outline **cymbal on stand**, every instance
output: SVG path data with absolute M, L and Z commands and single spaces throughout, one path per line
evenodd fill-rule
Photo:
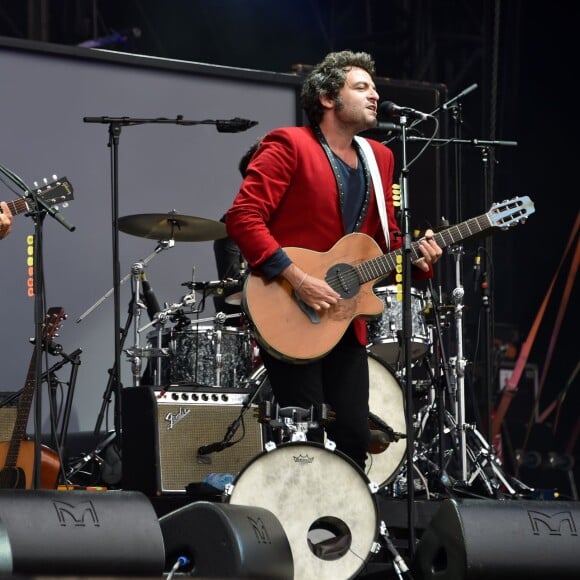
M 119 218 L 119 230 L 135 236 L 158 240 L 167 239 L 172 239 L 176 241 L 204 241 L 215 240 L 227 237 L 225 223 L 199 217 L 176 214 L 171 212 L 166 214 L 137 214 Z

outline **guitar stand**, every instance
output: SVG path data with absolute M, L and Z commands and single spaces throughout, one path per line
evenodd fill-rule
M 101 456 L 102 451 L 111 443 L 116 439 L 116 431 L 111 431 L 92 451 L 86 454 L 75 462 L 73 465 L 69 465 L 69 470 L 65 473 L 66 479 L 66 484 L 70 483 L 72 477 L 79 473 L 83 469 L 92 461 L 96 461 L 100 468 L 104 464 L 104 460 Z
M 80 361 L 80 355 L 83 350 L 79 348 L 70 354 L 59 352 L 62 359 L 42 374 L 40 378 L 41 382 L 46 380 L 49 388 L 49 398 L 51 422 L 51 426 L 53 442 L 59 450 L 64 449 L 68 434 L 68 429 L 74 394 Z M 62 420 L 60 427 L 60 435 L 57 437 L 58 426 L 55 420 L 57 416 L 56 405 L 56 386 L 58 382 L 53 374 L 69 362 L 72 366 L 68 383 L 68 390 Z

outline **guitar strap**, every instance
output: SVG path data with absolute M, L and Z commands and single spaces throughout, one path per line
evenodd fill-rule
M 388 223 L 386 211 L 386 207 L 381 179 L 374 153 L 370 145 L 367 140 L 359 136 L 355 136 L 355 139 L 364 155 L 370 171 L 378 207 L 379 214 L 387 246 L 387 250 L 390 250 L 390 241 Z

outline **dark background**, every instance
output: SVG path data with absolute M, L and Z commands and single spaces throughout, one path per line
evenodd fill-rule
M 465 247 L 464 284 L 466 289 L 465 352 L 468 364 L 466 393 L 468 413 L 486 433 L 488 428 L 488 396 L 497 404 L 499 393 L 496 376 L 487 386 L 482 381 L 485 318 L 479 290 L 473 283 L 472 264 L 478 248 L 491 288 L 494 347 L 494 371 L 515 361 L 562 261 L 562 265 L 527 361 L 537 366 L 541 385 L 540 411 L 558 398 L 560 414 L 552 413 L 533 431 L 540 433 L 530 445 L 578 455 L 577 434 L 579 387 L 576 371 L 579 361 L 577 286 L 573 289 L 568 306 L 563 310 L 564 290 L 575 248 L 563 255 L 578 215 L 578 191 L 573 175 L 576 148 L 577 5 L 570 2 L 503 1 L 355 0 L 127 0 L 23 2 L 22 0 L 0 1 L 0 35 L 71 45 L 91 42 L 106 49 L 250 69 L 290 72 L 296 64 L 316 64 L 328 51 L 346 49 L 371 51 L 380 77 L 445 85 L 450 99 L 475 82 L 479 88 L 459 101 L 458 116 L 440 113 L 442 130 L 471 142 L 456 149 L 449 146 L 440 202 L 452 223 L 488 211 L 488 200 L 498 201 L 518 195 L 530 195 L 537 210 L 527 223 Z M 525 430 L 533 399 L 524 384 L 514 400 L 514 432 Z M 442 292 L 449 296 L 455 284 L 451 256 L 442 263 Z M 474 140 L 515 141 L 518 146 L 498 145 L 484 149 L 473 144 Z

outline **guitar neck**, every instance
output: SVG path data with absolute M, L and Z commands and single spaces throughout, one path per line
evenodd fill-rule
M 37 348 L 34 348 L 32 353 L 26 380 L 23 388 L 20 393 L 17 413 L 12 435 L 6 456 L 4 468 L 12 468 L 16 467 L 21 446 L 21 442 L 25 439 L 30 410 L 35 390 L 36 382 L 36 372 Z M 53 307 L 48 310 L 42 333 L 42 344 L 47 341 L 52 339 L 65 315 L 64 310 L 60 307 Z
M 16 467 L 20 451 L 21 443 L 26 436 L 27 427 L 29 415 L 34 393 L 36 372 L 36 349 L 32 355 L 25 384 L 19 396 L 19 402 L 12 435 L 6 456 L 5 463 L 5 467 L 13 468 Z
M 7 202 L 6 202 L 12 214 L 17 215 L 29 211 L 28 201 L 24 199 L 17 199 Z
M 433 234 L 433 238 L 442 249 L 481 234 L 493 226 L 487 214 L 484 214 L 468 220 L 437 233 Z M 404 248 L 402 248 L 364 262 L 360 264 L 356 267 L 361 281 L 364 283 L 381 278 L 393 271 L 400 262 L 403 255 Z M 411 261 L 415 261 L 423 256 L 419 249 L 421 242 L 412 242 L 410 249 Z

